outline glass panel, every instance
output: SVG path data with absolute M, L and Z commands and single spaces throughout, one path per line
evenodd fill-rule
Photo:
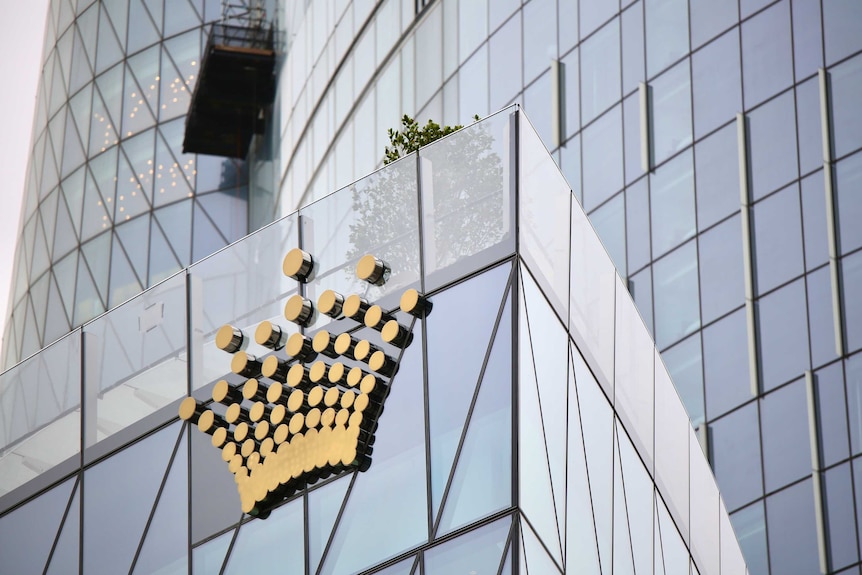
M 749 126 L 749 148 L 751 189 L 752 199 L 758 199 L 798 177 L 796 138 L 795 111 L 792 92 L 788 92 L 773 100 L 750 114 L 748 118 Z
M 862 301 L 852 295 L 862 286 L 862 252 L 858 252 L 850 256 L 845 257 L 841 263 L 842 291 L 846 295 L 844 299 L 844 320 L 847 341 L 846 346 L 848 350 L 856 350 L 862 348 Z
M 225 575 L 255 572 L 262 573 L 280 571 L 287 573 L 303 573 L 305 569 L 304 561 L 303 512 L 302 498 L 299 498 L 274 510 L 266 520 L 252 520 L 242 525 L 232 548 L 224 571 Z
M 845 361 L 847 397 L 851 444 L 852 454 L 856 454 L 862 451 L 862 355 L 856 355 Z
M 643 149 L 641 130 L 641 120 L 640 97 L 639 92 L 634 92 L 623 100 L 623 127 L 625 175 L 625 182 L 629 183 L 643 176 L 646 172 L 643 167 L 641 158 Z
M 688 27 L 688 3 L 684 0 L 645 0 L 646 43 L 647 61 L 647 75 L 651 78 L 689 51 Z
M 808 342 L 808 335 L 806 319 L 806 305 L 804 284 L 801 279 L 761 299 L 758 303 L 759 346 L 760 350 L 762 384 L 767 391 L 798 376 L 809 367 Z
M 789 2 L 785 0 L 756 15 L 742 24 L 742 54 L 745 108 L 749 109 L 792 84 L 793 80 L 792 48 L 790 36 L 790 15 Z
M 500 565 L 502 552 L 505 548 L 511 525 L 511 516 L 507 516 L 491 524 L 465 534 L 442 545 L 434 547 L 424 553 L 425 575 L 449 575 L 457 573 L 496 573 Z
M 825 50 L 826 48 L 826 64 L 830 65 L 859 50 L 862 46 L 862 38 L 858 33 L 858 24 L 862 16 L 862 6 L 853 0 L 836 0 L 824 3 L 823 8 Z
M 46 575 L 62 575 L 66 573 L 69 565 L 79 566 L 80 532 L 80 486 L 75 491 L 64 521 L 63 526 L 52 554 L 50 563 L 45 571 Z M 28 533 L 28 538 L 33 534 Z
M 828 242 L 824 182 L 824 174 L 819 171 L 802 180 L 801 184 L 803 231 L 806 270 L 811 270 L 820 266 L 828 261 Z
M 768 538 L 770 553 L 770 563 L 773 572 L 780 573 L 802 572 L 807 573 L 817 572 L 819 568 L 814 502 L 810 478 L 767 498 L 766 503 L 768 527 Z
M 236 484 L 233 474 L 229 473 L 218 449 L 214 449 L 208 435 L 191 428 L 190 440 L 191 446 L 191 463 L 190 467 L 191 477 L 191 535 L 193 544 L 236 524 L 240 514 L 241 505 Z M 217 560 L 218 567 L 205 573 L 218 572 L 223 561 L 225 552 L 223 548 L 219 557 L 213 558 L 213 551 L 208 550 L 200 552 L 206 559 L 206 563 Z M 205 549 L 213 546 L 208 543 L 198 549 Z M 195 551 L 194 561 L 198 564 L 198 552 Z
M 804 83 L 797 85 L 796 90 L 796 111 L 798 126 L 798 134 L 800 173 L 804 174 L 823 167 L 822 128 L 820 114 L 819 78 L 815 77 Z
M 622 469 L 619 459 L 619 454 L 617 434 L 620 428 L 619 423 L 615 427 L 614 466 L 614 482 L 613 489 L 614 497 L 613 560 L 613 571 L 618 574 L 625 575 L 635 575 L 631 541 L 631 527 L 628 522 L 627 511 L 627 495 L 623 484 Z
M 0 551 L 5 565 L 17 572 L 24 573 L 38 573 L 44 569 L 68 505 L 75 482 L 71 479 L 0 518 Z
M 118 453 L 86 471 L 84 475 L 84 492 L 83 569 L 85 573 L 102 574 L 113 574 L 127 571 L 131 566 L 139 541 L 151 512 L 171 454 L 182 426 L 177 423 Z M 136 497 L 129 497 L 128 493 L 134 493 Z
M 737 307 L 744 304 L 744 287 L 742 251 L 742 231 L 739 217 L 735 216 L 729 220 L 701 235 L 698 243 L 701 298 L 701 310 L 704 323 L 708 323 Z
M 524 32 L 524 83 L 528 84 L 550 66 L 551 59 L 557 57 L 556 34 L 556 3 L 552 0 L 537 0 L 528 4 L 522 9 Z
M 761 398 L 761 415 L 765 487 L 767 491 L 772 491 L 810 473 L 811 463 L 807 415 L 808 415 L 804 380 L 799 380 L 790 385 Z
M 736 23 L 738 19 L 738 4 L 733 2 L 715 2 L 708 0 L 691 0 L 691 36 L 693 48 L 697 47 Z M 738 57 L 734 62 L 735 66 L 738 61 Z
M 688 146 L 692 143 L 691 91 L 690 64 L 685 60 L 651 82 L 652 115 L 653 163 L 658 164 Z
M 803 269 L 801 226 L 799 194 L 797 185 L 793 185 L 756 204 L 753 211 L 755 256 L 756 260 L 756 285 L 758 294 L 765 293 L 802 273 Z
M 691 151 L 680 155 L 661 167 L 651 174 L 651 207 L 653 251 L 654 257 L 658 257 L 696 234 L 694 191 L 694 177 Z
M 862 196 L 858 192 L 862 183 L 862 153 L 858 153 L 836 164 L 835 172 L 835 186 L 837 190 L 837 203 L 836 208 L 838 220 L 840 254 L 846 254 L 862 245 L 862 228 L 854 224 L 862 219 Z
M 612 395 L 614 361 L 613 328 L 615 272 L 612 264 L 588 220 L 579 206 L 572 201 L 572 234 L 569 321 L 570 333 L 595 371 L 600 382 Z
M 831 469 L 825 473 L 823 488 L 826 496 L 826 512 L 829 548 L 832 569 L 839 569 L 858 560 L 856 525 L 853 509 L 849 502 L 853 501 L 853 488 L 849 462 L 838 467 Z
M 763 491 L 760 442 L 751 440 L 759 434 L 758 402 L 753 402 L 710 424 L 711 437 L 710 444 L 714 472 L 723 497 L 730 510 L 734 510 L 761 496 Z
M 450 473 L 458 444 L 466 422 L 467 413 L 477 387 L 486 352 L 490 347 L 493 329 L 502 303 L 502 298 L 511 270 L 511 265 L 504 265 L 433 296 L 434 312 L 429 316 L 426 330 L 429 357 L 448 357 L 446 362 L 431 362 L 428 366 L 428 389 L 431 462 L 432 513 L 436 516 Z M 462 318 L 470 316 L 470 322 L 461 322 Z
M 643 465 L 626 433 L 618 426 L 617 433 L 620 452 L 621 474 L 624 486 L 626 520 L 630 534 L 635 573 L 650 573 L 652 567 L 653 535 L 653 500 L 654 486 L 649 473 Z
M 700 334 L 696 334 L 662 353 L 661 356 L 673 381 L 675 387 L 687 411 L 693 427 L 698 428 L 704 421 L 703 365 Z
M 678 530 L 661 499 L 659 497 L 656 504 L 657 510 L 657 519 L 660 526 L 658 530 L 659 534 L 655 542 L 661 546 L 656 551 L 656 555 L 662 557 L 665 575 L 690 575 L 688 550 Z
M 188 567 L 188 462 L 187 456 L 188 452 L 187 436 L 183 434 L 169 472 L 167 476 L 144 538 L 133 572 L 142 574 L 157 573 L 161 575 L 181 575 L 187 573 Z
M 185 274 L 179 274 L 86 326 L 84 336 L 87 342 L 86 393 L 91 406 L 85 425 L 85 445 L 90 446 L 178 399 L 187 393 L 186 320 L 186 289 Z
M 751 398 L 749 371 L 748 340 L 745 315 L 745 310 L 741 309 L 704 329 L 703 337 L 705 386 L 707 419 L 711 420 Z
M 488 55 L 487 46 L 483 45 L 481 49 L 467 62 L 463 65 L 459 72 L 459 106 L 460 112 L 458 123 L 467 125 L 475 115 L 484 116 L 488 115 Z M 383 96 L 382 88 L 378 93 L 378 107 Z M 547 90 L 541 94 L 547 98 Z
M 556 563 L 548 554 L 545 547 L 532 529 L 530 524 L 523 522 L 521 525 L 523 552 L 525 556 L 527 566 L 531 569 L 533 573 L 539 573 L 551 575 L 560 575 L 560 570 Z
M 621 99 L 620 46 L 620 26 L 619 19 L 614 19 L 600 30 L 583 42 L 580 48 L 581 58 L 581 100 L 583 124 L 587 124 Z
M 424 240 L 423 244 L 426 276 L 424 290 L 430 291 L 452 279 L 511 252 L 513 248 L 511 217 L 509 173 L 509 130 L 511 123 L 511 112 L 504 111 L 423 148 L 418 156 L 420 161 Z M 450 267 L 445 273 L 434 273 Z M 413 164 L 408 161 L 412 173 Z
M 197 389 L 229 372 L 230 356 L 217 349 L 214 343 L 215 333 L 222 325 L 229 323 L 244 330 L 249 337 L 261 320 L 275 320 L 288 334 L 298 329 L 282 320 L 284 302 L 298 287 L 298 283 L 282 274 L 282 262 L 287 252 L 298 245 L 295 216 L 290 216 L 266 227 L 224 250 L 192 266 L 188 272 L 200 306 L 191 311 L 191 320 L 195 335 L 192 356 L 200 359 L 194 374 L 193 389 Z M 247 351 L 254 355 L 264 355 L 268 350 L 252 342 Z
M 520 189 L 519 199 L 520 229 L 520 252 L 560 316 L 565 317 L 568 312 L 567 305 L 569 282 L 569 273 L 571 193 L 568 185 L 529 122 L 522 122 L 519 133 Z
M 615 408 L 648 468 L 652 469 L 653 460 L 654 398 L 654 344 L 624 287 L 622 281 L 618 279 L 616 293 L 616 335 L 615 348 L 626 352 L 616 355 L 615 370 Z
M 698 267 L 696 242 L 690 242 L 653 264 L 656 345 L 660 349 L 668 346 L 700 328 L 698 293 Z
M 505 24 L 489 41 L 489 83 L 490 109 L 495 110 L 509 103 L 521 89 L 521 61 L 523 52 L 521 46 L 521 15 L 520 11 Z M 490 2 L 492 12 L 497 5 L 497 2 Z
M 511 487 L 510 480 L 512 473 L 511 436 L 511 344 L 511 300 L 503 308 L 502 317 L 467 427 L 437 531 L 437 536 L 448 532 L 511 505 Z M 433 364 L 435 357 L 429 355 L 428 362 Z
M 345 476 L 320 488 L 309 492 L 307 501 L 308 511 L 308 522 L 307 527 L 309 552 L 308 557 L 310 571 L 315 572 L 319 566 L 325 547 L 329 540 L 338 514 L 342 506 L 348 488 L 351 482 L 351 476 Z
M 552 110 L 548 104 L 551 100 L 551 72 L 547 71 L 524 90 L 523 97 L 524 112 L 529 114 L 530 123 L 547 147 L 552 149 L 556 147 L 553 141 L 552 122 Z M 518 135 L 524 138 L 524 129 Z M 525 126 L 528 122 L 522 122 L 520 126 Z M 565 105 L 561 102 L 560 107 Z M 466 88 L 462 86 L 462 91 Z
M 80 331 L 75 331 L 31 358 L 0 375 L 0 459 L 0 496 L 6 493 L 80 452 L 80 379 L 81 367 Z
M 220 572 L 225 560 L 225 555 L 233 539 L 234 534 L 234 530 L 230 530 L 222 535 L 192 550 L 193 560 L 193 569 L 192 573 L 195 575 L 207 575 Z
M 643 5 L 640 1 L 622 12 L 622 60 L 623 94 L 629 94 L 637 88 L 638 83 L 645 80 L 645 58 L 644 54 L 645 48 L 644 42 Z
M 580 130 L 581 121 L 580 114 L 580 84 L 579 61 L 579 49 L 574 49 L 561 60 L 563 70 L 564 102 L 560 103 L 563 107 L 564 129 L 563 139 L 568 138 Z M 569 181 L 571 186 L 580 187 L 580 176 L 576 182 Z
M 815 373 L 815 381 L 818 404 L 818 412 L 820 416 L 819 427 L 822 439 L 820 449 L 823 467 L 827 467 L 850 456 L 846 403 L 843 382 L 843 375 L 840 363 L 836 363 Z
M 628 270 L 638 270 L 651 260 L 650 240 L 649 197 L 647 179 L 642 179 L 626 189 L 625 196 L 626 237 Z
M 416 56 L 415 69 L 424 71 L 416 76 L 416 108 L 423 106 L 430 98 L 441 84 L 443 59 L 441 55 L 442 33 L 442 10 L 439 5 L 434 7 L 418 28 L 415 34 L 416 42 Z
M 763 502 L 759 502 L 749 507 L 738 511 L 731 516 L 731 520 L 747 565 L 750 573 L 755 574 L 768 574 L 768 565 L 766 541 L 765 515 Z
M 373 460 L 367 472 L 357 474 L 342 516 L 332 540 L 331 548 L 338 551 L 325 555 L 320 572 L 324 574 L 355 572 L 379 563 L 427 540 L 428 534 L 424 403 L 423 399 L 422 326 L 418 324 L 414 328 L 414 342 L 403 353 L 398 372 L 386 401 L 386 411 L 380 418 L 374 446 Z M 391 496 L 396 490 L 400 495 L 396 498 Z M 429 363 L 436 360 L 429 357 Z
M 689 449 L 688 442 L 690 425 L 688 417 L 673 386 L 672 381 L 656 351 L 655 366 L 655 477 L 658 490 L 663 494 L 672 513 L 688 532 L 689 504 Z
M 590 219 L 614 263 L 619 275 L 625 277 L 627 273 L 626 260 L 625 256 L 626 250 L 625 205 L 623 194 L 619 194 L 591 214 Z
M 583 168 L 583 206 L 588 212 L 599 205 L 623 187 L 623 169 L 622 120 L 621 107 L 617 106 L 582 131 Z
M 742 93 L 739 63 L 739 36 L 736 28 L 692 55 L 692 65 L 695 135 L 697 139 L 733 119 L 736 113 L 742 109 Z M 704 6 L 717 4 L 712 10 L 737 10 L 731 3 L 713 3 L 701 2 Z M 692 26 L 694 27 L 694 15 L 698 13 L 698 9 L 692 9 Z

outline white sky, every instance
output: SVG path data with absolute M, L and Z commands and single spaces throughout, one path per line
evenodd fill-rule
M 0 184 L 0 263 L 0 337 L 5 325 L 14 254 L 17 242 L 21 202 L 30 147 L 32 122 L 41 63 L 42 44 L 47 11 L 48 0 L 0 0 L 0 76 L 4 84 L 0 91 Z

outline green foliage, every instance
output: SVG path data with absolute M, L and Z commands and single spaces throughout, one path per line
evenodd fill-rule
M 384 164 L 388 164 L 418 149 L 462 128 L 462 125 L 450 126 L 442 126 L 429 119 L 425 126 L 420 126 L 418 121 L 406 114 L 401 118 L 402 130 L 389 129 L 388 134 L 391 144 L 385 148 Z M 480 116 L 476 115 L 473 120 L 478 121 Z

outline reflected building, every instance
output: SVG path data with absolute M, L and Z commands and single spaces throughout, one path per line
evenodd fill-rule
M 83 468 L 172 419 L 183 383 L 199 397 L 230 366 L 210 342 L 221 323 L 231 321 L 245 328 L 277 316 L 295 284 L 267 287 L 284 251 L 300 244 L 318 257 L 334 249 L 343 264 L 364 254 L 354 242 L 373 229 L 380 240 L 400 238 L 419 207 L 386 200 L 365 175 L 379 167 L 388 128 L 396 128 L 403 113 L 453 126 L 518 103 L 567 181 L 577 205 L 545 214 L 481 203 L 456 211 L 464 197 L 483 197 L 489 186 L 482 173 L 441 184 L 434 166 L 464 162 L 460 156 L 418 155 L 417 194 L 437 211 L 418 220 L 422 260 L 400 248 L 385 256 L 413 270 L 400 286 L 422 281 L 429 296 L 470 284 L 464 279 L 518 253 L 517 278 L 531 278 L 568 331 L 607 400 L 619 413 L 620 436 L 629 437 L 701 574 L 713 564 L 690 545 L 692 511 L 673 510 L 655 461 L 636 442 L 649 435 L 617 400 L 620 352 L 590 357 L 590 347 L 620 331 L 619 304 L 581 326 L 569 319 L 581 276 L 561 272 L 580 252 L 541 234 L 565 228 L 555 217 L 582 206 L 621 277 L 612 292 L 628 291 L 679 393 L 699 444 L 709 460 L 751 574 L 859 573 L 862 518 L 856 503 L 862 475 L 862 307 L 855 296 L 862 284 L 862 238 L 854 225 L 861 207 L 862 119 L 855 104 L 862 87 L 862 8 L 854 0 L 749 0 L 712 4 L 694 0 L 489 0 L 282 2 L 265 6 L 276 31 L 278 89 L 262 136 L 255 138 L 246 162 L 182 154 L 177 148 L 194 73 L 177 52 L 179 39 L 196 34 L 198 55 L 206 35 L 202 25 L 219 17 L 215 2 L 189 1 L 197 19 L 185 19 L 150 1 L 53 2 L 47 27 L 45 60 L 3 358 L 7 368 L 76 326 L 67 354 L 101 366 L 69 384 L 80 393 L 59 394 L 53 412 L 15 420 L 11 405 L 39 403 L 24 391 L 3 395 L 8 447 L 64 414 L 84 413 L 61 456 L 83 452 Z M 312 493 L 324 493 L 327 482 L 265 521 L 253 520 L 236 532 L 236 517 L 191 501 L 191 555 L 207 572 L 233 549 L 266 539 L 267 521 L 332 522 L 304 538 L 309 573 L 328 555 L 328 542 L 348 505 L 322 511 Z M 472 525 L 518 525 L 498 546 L 520 561 L 521 534 L 527 522 L 556 566 L 568 568 L 567 524 L 536 521 L 514 486 L 508 523 L 495 511 Z M 124 136 L 123 122 L 134 106 L 126 86 L 145 87 L 140 65 L 147 60 L 185 80 L 184 108 L 160 114 L 168 83 L 144 99 L 150 120 Z M 192 196 L 160 202 L 133 158 L 156 161 L 163 140 L 181 168 Z M 417 560 L 431 573 L 441 531 L 439 498 L 432 465 L 427 482 L 425 539 L 373 568 L 404 559 L 409 573 Z M 510 230 L 523 228 L 514 248 L 480 264 L 461 266 L 455 253 L 471 240 L 508 243 L 504 231 L 479 224 L 511 216 Z M 74 472 L 53 475 L 31 457 L 8 488 L 4 510 Z M 106 210 L 105 219 L 87 220 L 87 194 L 117 207 L 126 176 L 150 190 L 147 207 Z M 202 262 L 100 319 L 94 316 L 246 233 L 274 221 L 240 248 Z M 638 542 L 603 538 L 596 518 L 594 536 L 602 573 L 609 573 L 607 541 L 631 546 L 637 574 Z M 194 447 L 203 439 L 176 429 L 171 446 L 191 451 L 191 472 L 206 459 Z M 147 327 L 188 319 L 186 331 L 147 344 Z M 529 281 L 508 279 L 514 308 L 531 311 Z M 435 458 L 433 397 L 426 400 L 428 462 Z M 101 349 L 114 333 L 134 340 L 135 352 Z M 513 420 L 513 466 L 525 462 L 519 421 Z M 16 369 L 36 382 L 47 350 Z M 572 504 L 558 501 L 560 466 L 549 465 L 555 512 Z M 423 365 L 430 365 L 432 314 L 423 327 Z M 135 384 L 139 373 L 157 373 L 166 390 Z M 525 158 L 510 162 L 509 184 L 524 174 Z M 136 156 L 137 137 L 153 139 L 150 155 Z M 139 41 L 138 14 L 158 33 Z M 532 341 L 541 408 L 541 353 Z M 115 137 L 88 126 L 110 118 Z M 448 448 L 463 451 L 463 425 Z M 70 483 L 59 499 L 79 505 Z M 523 385 L 524 374 L 513 365 L 513 389 Z M 480 137 L 463 157 L 482 156 Z M 116 326 L 127 323 L 140 326 L 134 336 Z M 522 318 L 513 316 L 511 327 L 523 335 Z M 674 572 L 666 557 L 655 573 Z M 219 526 L 202 536 L 200 523 Z M 135 425 L 145 415 L 161 422 Z M 433 386 L 430 367 L 421 385 Z M 167 230 L 183 230 L 178 244 Z M 210 475 L 225 473 L 218 459 Z M 172 315 L 167 300 L 184 307 Z M 182 216 L 165 223 L 172 209 Z

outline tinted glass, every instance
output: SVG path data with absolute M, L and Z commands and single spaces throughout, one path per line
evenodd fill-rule
M 453 573 L 495 573 L 502 561 L 502 551 L 505 547 L 511 524 L 511 517 L 506 517 L 491 524 L 470 532 L 451 541 L 426 551 L 424 555 L 425 565 L 424 574 L 429 575 L 449 575 Z
M 738 18 L 738 4 L 733 2 L 714 2 L 710 0 L 691 0 L 691 27 L 692 45 L 696 48 L 717 34 L 725 30 L 736 22 Z
M 695 242 L 690 242 L 653 264 L 654 283 L 656 344 L 660 350 L 701 327 L 698 298 L 698 266 Z
M 301 573 L 304 567 L 303 542 L 303 508 L 302 499 L 297 499 L 273 511 L 266 521 L 254 520 L 242 525 L 230 552 L 224 573 L 232 575 L 251 572 L 264 573 L 282 569 L 286 572 Z
M 695 138 L 698 138 L 733 119 L 735 115 L 742 107 L 741 94 L 741 82 L 739 64 L 739 42 L 738 31 L 733 29 L 692 55 L 692 70 L 694 109 Z M 729 6 L 733 3 L 709 3 L 718 6 Z M 693 10 L 692 15 L 697 14 L 697 10 Z
M 808 427 L 808 415 L 804 380 L 799 379 L 792 384 L 761 398 L 761 409 L 764 477 L 766 490 L 771 491 L 810 473 L 811 463 Z
M 627 188 L 625 194 L 626 216 L 627 261 L 630 270 L 637 270 L 650 261 L 650 241 L 649 202 L 647 179 L 642 179 Z
M 808 344 L 808 328 L 806 318 L 805 286 L 801 279 L 762 298 L 758 303 L 759 315 L 758 319 L 760 352 L 763 386 L 767 391 L 798 376 L 809 367 Z
M 675 158 L 655 171 L 650 177 L 650 188 L 653 255 L 657 257 L 682 243 L 695 234 L 694 178 L 691 152 L 687 152 Z
M 623 93 L 628 94 L 637 89 L 638 83 L 644 81 L 645 75 L 645 56 L 643 14 L 643 3 L 639 0 L 635 4 L 627 8 L 622 15 L 622 27 Z
M 763 492 L 760 441 L 751 441 L 759 432 L 759 421 L 758 406 L 755 401 L 713 422 L 710 426 L 711 432 L 711 444 L 713 469 L 724 500 L 729 509 L 733 510 L 761 496 Z
M 733 526 L 750 573 L 763 574 L 768 573 L 768 566 L 766 536 L 766 522 L 764 506 L 762 501 L 738 511 L 731 516 Z
M 590 219 L 621 276 L 625 278 L 627 269 L 626 264 L 625 209 L 624 194 L 619 194 L 611 200 L 592 213 Z
M 796 110 L 797 114 L 800 170 L 800 174 L 805 174 L 822 167 L 823 161 L 822 128 L 820 113 L 819 79 L 815 77 L 796 86 Z
M 586 210 L 591 210 L 623 187 L 622 126 L 621 107 L 617 106 L 582 131 L 583 165 L 583 205 Z
M 829 549 L 833 568 L 837 569 L 858 561 L 856 522 L 852 506 L 847 503 L 853 501 L 853 486 L 851 476 L 850 464 L 846 463 L 826 472 L 824 486 L 826 497 L 827 516 L 829 533 Z
M 793 96 L 792 92 L 787 92 L 754 111 L 748 116 L 749 138 L 749 162 L 751 193 L 752 199 L 758 199 L 798 177 L 798 169 L 796 147 L 796 131 Z
M 846 346 L 848 350 L 853 351 L 862 348 L 862 301 L 853 295 L 862 285 L 862 252 L 858 252 L 850 256 L 846 256 L 841 263 L 844 300 L 844 319 L 846 334 Z
M 690 64 L 686 59 L 651 82 L 653 154 L 654 163 L 658 164 L 691 144 L 692 140 L 691 95 Z
M 862 355 L 857 354 L 844 362 L 846 382 L 847 403 L 848 411 L 852 454 L 856 454 L 862 451 Z
M 698 240 L 702 321 L 707 323 L 744 304 L 744 286 L 742 249 L 742 231 L 739 217 L 735 216 L 730 219 L 702 234 Z
M 773 495 L 766 500 L 770 562 L 772 569 L 779 573 L 815 573 L 818 569 L 818 557 L 814 510 L 814 499 L 810 480 L 806 480 L 787 489 Z
M 754 229 L 754 242 L 756 262 L 756 284 L 758 293 L 764 293 L 802 273 L 803 269 L 800 206 L 797 185 L 793 185 L 756 204 L 753 211 Z
M 524 28 L 524 82 L 528 84 L 550 66 L 551 59 L 557 57 L 556 36 L 556 3 L 552 0 L 534 0 L 526 5 L 523 10 Z
M 786 0 L 758 14 L 742 24 L 742 54 L 745 106 L 749 109 L 790 85 L 793 80 L 792 49 L 790 37 L 790 2 Z
M 824 173 L 816 172 L 802 180 L 801 185 L 802 212 L 803 220 L 805 263 L 808 270 L 818 267 L 828 261 L 828 243 L 825 194 L 824 187 Z
M 511 101 L 521 88 L 521 61 L 522 57 L 521 40 L 521 13 L 519 12 L 496 32 L 489 42 L 489 82 L 490 108 L 494 110 L 499 109 Z M 491 7 L 495 6 L 495 2 L 491 2 Z
M 618 19 L 614 19 L 595 34 L 583 42 L 580 47 L 581 61 L 581 93 L 582 121 L 586 125 L 620 99 L 620 28 Z
M 703 368 L 700 333 L 695 335 L 664 351 L 661 356 L 673 381 L 675 387 L 689 415 L 692 426 L 696 428 L 704 422 L 704 405 Z
M 862 5 L 852 0 L 834 0 L 823 4 L 824 27 L 826 31 L 824 35 L 826 54 L 826 64 L 830 65 L 862 48 L 862 38 L 858 33 L 858 23 L 862 17 Z
M 703 334 L 705 387 L 707 418 L 711 419 L 750 399 L 751 395 L 745 309 L 738 311 L 704 329 Z
M 684 0 L 645 0 L 646 45 L 647 59 L 647 77 L 652 77 L 686 53 L 689 49 L 688 36 L 688 3 Z
M 862 246 L 862 227 L 855 225 L 862 217 L 862 195 L 857 192 L 862 186 L 862 153 L 858 153 L 837 163 L 835 170 L 835 186 L 837 190 L 837 205 L 838 223 L 841 253 L 845 254 L 857 248 Z
M 740 206 L 738 141 L 736 123 L 729 125 L 695 145 L 697 205 L 697 217 L 699 229 L 704 229 L 734 212 L 738 211 Z

